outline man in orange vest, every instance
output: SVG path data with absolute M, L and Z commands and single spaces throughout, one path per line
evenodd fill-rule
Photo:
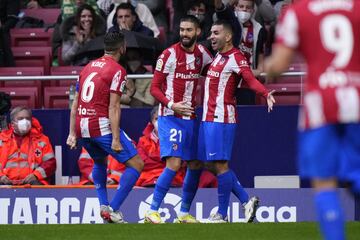
M 39 185 L 49 185 L 49 179 L 54 173 L 56 169 L 56 160 L 54 154 L 53 149 L 48 137 L 43 134 L 42 127 L 37 119 L 32 117 L 32 111 L 26 107 L 16 107 L 11 111 L 10 116 L 11 121 L 10 128 L 1 132 L 0 135 L 0 185 L 20 185 L 24 184 Z

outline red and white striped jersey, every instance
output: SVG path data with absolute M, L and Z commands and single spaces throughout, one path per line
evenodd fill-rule
M 360 103 L 359 99 L 360 85 L 360 1 L 350 0 L 306 0 L 297 2 L 285 12 L 277 28 L 277 43 L 293 49 L 299 50 L 306 60 L 308 67 L 308 73 L 304 97 L 304 107 L 300 115 L 299 128 L 315 128 L 320 127 L 326 124 L 341 123 L 354 123 L 359 122 L 360 116 Z
M 110 93 L 115 93 L 121 95 L 124 90 L 126 83 L 126 70 L 121 66 L 110 56 L 105 56 L 91 62 L 84 67 L 80 74 L 77 87 L 79 95 L 78 100 L 78 108 L 76 114 L 76 133 L 78 137 L 86 138 L 95 137 L 106 135 L 111 133 L 111 130 L 109 118 L 109 111 L 108 111 L 110 99 Z
M 193 107 L 196 105 L 195 100 L 197 86 L 199 78 L 206 67 L 212 62 L 212 57 L 209 51 L 204 47 L 202 45 L 196 44 L 193 52 L 186 52 L 179 42 L 166 49 L 158 58 L 151 88 L 152 95 L 160 102 L 159 109 L 159 115 L 162 116 L 174 115 L 177 117 L 185 119 L 195 118 L 195 115 L 188 117 L 175 114 L 173 113 L 175 112 L 167 107 L 170 102 L 188 101 L 186 102 Z
M 245 81 L 249 88 L 254 90 L 256 93 L 266 97 L 268 93 L 264 86 L 255 78 L 244 55 L 243 55 L 239 49 L 234 48 L 224 53 L 218 53 L 215 57 L 208 70 L 205 82 L 203 112 L 202 121 L 218 122 L 223 123 L 236 123 L 237 121 L 236 104 L 235 91 L 238 85 L 241 85 L 243 80 Z

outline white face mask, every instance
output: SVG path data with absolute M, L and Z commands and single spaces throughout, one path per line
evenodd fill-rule
M 30 121 L 26 119 L 22 119 L 22 120 L 17 121 L 17 127 L 20 135 L 25 135 L 30 131 L 31 127 L 31 123 Z
M 252 14 L 248 12 L 240 11 L 235 11 L 235 15 L 240 23 L 243 24 L 245 23 L 251 18 Z

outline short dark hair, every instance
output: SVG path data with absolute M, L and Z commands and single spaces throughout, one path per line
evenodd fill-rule
M 196 28 L 199 28 L 200 27 L 200 23 L 198 19 L 199 18 L 194 17 L 196 16 L 190 15 L 186 15 L 180 19 L 180 23 L 183 22 L 190 22 L 194 24 Z
M 117 17 L 117 13 L 119 9 L 121 9 L 130 10 L 132 15 L 137 17 L 137 13 L 136 13 L 135 9 L 131 3 L 121 3 L 116 9 L 115 14 Z
M 215 21 L 212 25 L 212 26 L 217 25 L 222 25 L 224 29 L 230 32 L 232 36 L 234 33 L 231 25 L 228 21 L 220 19 L 220 20 Z
M 104 41 L 104 48 L 105 52 L 112 52 L 122 47 L 125 47 L 125 38 L 123 33 L 119 32 L 109 32 L 105 34 Z

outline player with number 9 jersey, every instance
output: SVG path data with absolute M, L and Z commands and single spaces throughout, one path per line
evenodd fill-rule
M 284 13 L 277 28 L 277 42 L 272 55 L 265 64 L 265 68 L 269 74 L 275 75 L 287 69 L 295 51 L 300 51 L 308 66 L 307 80 L 305 85 L 304 104 L 299 116 L 299 139 L 298 143 L 299 173 L 302 178 L 310 179 L 312 187 L 316 190 L 314 196 L 317 216 L 324 239 L 345 239 L 345 218 L 340 205 L 340 201 L 337 191 L 338 181 L 348 181 L 355 196 L 360 194 L 360 36 L 360 0 L 306 0 L 298 1 Z

